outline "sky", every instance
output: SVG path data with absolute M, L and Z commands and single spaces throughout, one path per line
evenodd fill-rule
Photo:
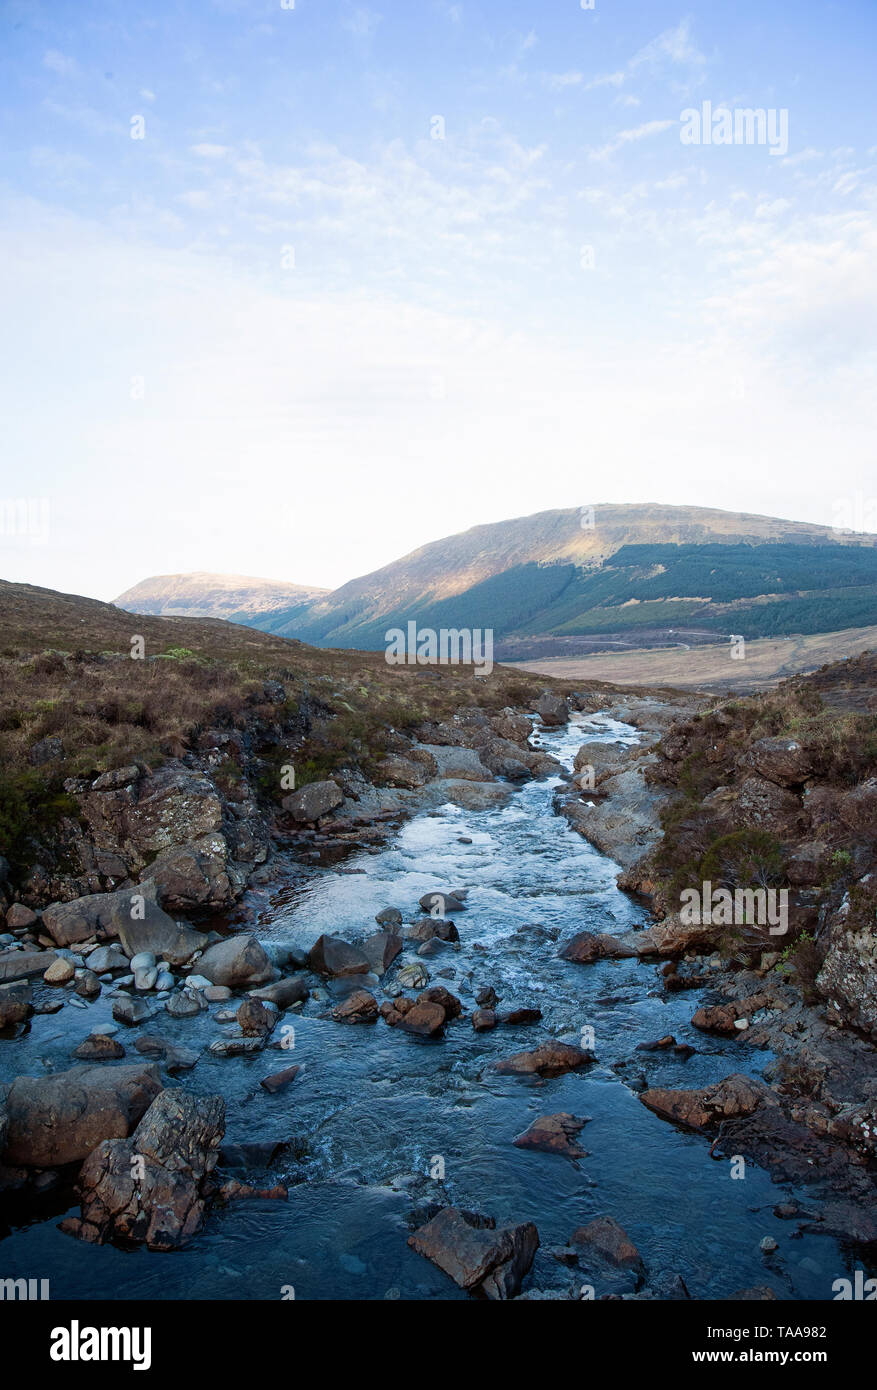
M 544 509 L 621 502 L 686 503 L 831 524 L 841 512 L 859 529 L 874 529 L 877 289 L 875 0 L 727 0 L 532 0 L 153 0 L 146 6 L 78 0 L 0 0 L 0 419 L 0 577 L 110 600 L 147 575 L 205 570 L 334 587 L 446 534 Z M 741 119 L 738 140 L 705 143 L 719 112 L 765 111 L 765 142 Z

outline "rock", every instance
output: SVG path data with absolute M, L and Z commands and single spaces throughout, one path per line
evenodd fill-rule
M 420 919 L 408 927 L 403 929 L 405 941 L 411 941 L 425 943 L 437 939 L 446 942 L 455 942 L 460 939 L 455 924 L 450 919 L 425 917 Z
M 160 1035 L 143 1034 L 135 1040 L 135 1048 L 144 1055 L 160 1057 L 165 1068 L 171 1074 L 191 1070 L 196 1064 L 200 1055 L 193 1050 L 176 1044 Z
M 144 969 L 156 966 L 156 957 L 150 952 L 142 951 L 131 957 L 129 964 L 131 970 L 135 972 Z
M 72 961 L 63 957 L 57 957 L 44 973 L 43 978 L 45 983 L 53 985 L 65 985 L 73 979 L 75 974 L 75 968 Z
M 171 995 L 166 1002 L 165 1009 L 170 1016 L 178 1018 L 194 1017 L 200 1012 L 202 1006 L 195 991 L 184 989 Z
M 210 1003 L 223 1002 L 228 1000 L 233 997 L 233 992 L 228 986 L 223 986 L 207 985 L 201 992 L 204 999 Z
M 451 914 L 465 911 L 465 905 L 463 901 L 452 893 L 447 891 L 438 892 L 434 891 L 422 896 L 419 901 L 421 909 L 430 914 L 430 918 L 437 919 L 447 918 Z
M 270 981 L 274 973 L 274 967 L 255 936 L 242 934 L 231 937 L 209 946 L 199 960 L 198 965 L 199 972 L 214 985 L 227 985 L 231 988 L 261 985 Z
M 391 755 L 380 762 L 377 766 L 377 776 L 381 785 L 413 789 L 423 786 L 435 772 L 437 766 L 432 758 L 432 773 L 426 764 L 398 755 Z
M 355 991 L 332 1009 L 330 1017 L 335 1021 L 355 1024 L 360 1023 L 373 1023 L 377 1021 L 378 1015 L 378 1004 L 373 994 L 366 990 L 359 989 Z
M 551 1040 L 530 1051 L 521 1052 L 495 1064 L 496 1071 L 505 1074 L 537 1074 L 544 1077 L 552 1077 L 590 1065 L 596 1060 L 592 1053 L 577 1046 L 560 1042 L 556 1040 Z
M 270 984 L 250 991 L 252 997 L 276 1004 L 279 1009 L 284 1010 L 297 1003 L 304 1002 L 310 996 L 303 973 L 283 978 Z M 222 998 L 228 998 L 231 991 L 227 992 Z M 208 990 L 203 992 L 208 998 Z
M 429 746 L 425 749 L 432 757 L 436 766 L 436 771 L 433 775 L 443 780 L 447 779 L 457 781 L 491 782 L 491 774 L 488 768 L 482 763 L 478 751 L 473 748 L 448 745 L 446 746 Z
M 853 1027 L 877 1041 L 877 920 L 874 915 L 874 898 L 870 894 L 863 909 L 852 915 L 847 900 L 830 919 L 826 953 L 816 981 L 817 989 L 826 1002 L 828 1015 L 834 1022 Z M 867 885 L 874 886 L 870 875 L 858 889 L 863 894 Z
M 267 1037 L 273 1030 L 277 1022 L 277 1013 L 267 1007 L 259 1000 L 254 998 L 249 998 L 242 1002 L 237 1012 L 237 1021 L 244 1036 L 252 1036 Z
M 403 942 L 401 936 L 389 931 L 381 931 L 370 936 L 362 944 L 362 950 L 368 961 L 371 972 L 379 976 L 383 975 L 403 949 Z
M 517 1006 L 503 1011 L 498 1016 L 498 1022 L 504 1025 L 528 1025 L 540 1021 L 542 1017 L 542 1011 L 534 1007 Z
M 49 762 L 64 758 L 64 744 L 59 736 L 48 736 L 35 743 L 28 749 L 27 756 L 28 762 L 33 766 L 41 766 Z
M 97 1062 L 107 1060 L 119 1060 L 126 1055 L 124 1047 L 111 1036 L 100 1033 L 93 1033 L 83 1040 L 73 1052 L 73 1056 L 83 1061 Z
M 799 797 L 782 787 L 761 777 L 752 775 L 744 779 L 736 789 L 736 797 L 729 807 L 729 822 L 734 829 L 744 830 L 755 829 L 767 830 L 782 838 L 795 833 L 801 820 L 801 803 Z
M 210 1044 L 209 1050 L 212 1054 L 222 1056 L 229 1056 L 246 1055 L 264 1050 L 266 1040 L 262 1037 L 250 1036 L 239 1038 L 219 1039 Z
M 532 1122 L 528 1129 L 512 1141 L 518 1147 L 559 1154 L 575 1159 L 586 1156 L 584 1151 L 579 1148 L 575 1142 L 578 1134 L 588 1121 L 587 1117 L 578 1118 L 566 1112 L 542 1116 Z
M 409 1237 L 408 1244 L 445 1272 L 461 1287 L 471 1292 L 477 1291 L 494 1300 L 513 1299 L 520 1289 L 523 1278 L 530 1269 L 539 1241 L 537 1228 L 531 1223 L 496 1228 L 492 1222 L 449 1206 Z
M 285 797 L 281 803 L 284 810 L 288 812 L 299 822 L 315 822 L 341 804 L 344 799 L 343 792 L 332 779 L 308 784 Z
M 719 1005 L 700 1007 L 692 1017 L 692 1025 L 703 1031 L 725 1036 L 740 1036 L 747 1026 L 750 1017 L 770 1002 L 766 995 L 752 995 L 739 1000 Z
M 476 1003 L 480 1006 L 492 1010 L 499 1000 L 495 990 L 492 986 L 487 986 L 480 989 L 476 995 Z
M 644 1265 L 640 1254 L 623 1229 L 612 1217 L 607 1215 L 596 1218 L 573 1233 L 572 1242 L 576 1245 L 585 1245 L 614 1267 L 631 1270 L 640 1275 L 644 1272 Z
M 162 1091 L 149 1107 L 131 1138 L 102 1141 L 86 1160 L 80 1173 L 81 1217 L 71 1232 L 94 1243 L 112 1238 L 144 1244 L 151 1250 L 170 1250 L 185 1245 L 200 1228 L 204 1211 L 203 1183 L 214 1168 L 224 1131 L 224 1101 L 220 1095 L 195 1097 L 176 1089 Z
M 144 1000 L 125 994 L 120 994 L 113 1002 L 112 1015 L 114 1019 L 130 1026 L 137 1025 L 152 1016 L 152 1006 Z
M 649 1042 L 644 1042 L 636 1045 L 635 1051 L 652 1052 L 665 1050 L 677 1046 L 676 1039 L 672 1034 L 668 1034 L 657 1040 Z
M 429 983 L 429 973 L 425 966 L 418 962 L 410 962 L 401 966 L 396 972 L 395 979 L 396 984 L 402 989 L 409 989 L 421 988 Z
M 877 778 L 870 778 L 837 799 L 837 812 L 842 822 L 854 833 L 866 836 L 873 841 L 877 836 Z
M 790 884 L 799 887 L 818 887 L 826 880 L 829 854 L 828 846 L 823 841 L 810 841 L 796 845 L 787 862 L 787 874 Z
M 25 951 L 11 950 L 0 954 L 0 984 L 28 979 L 36 975 L 42 975 L 57 958 L 52 952 L 42 951 Z
M 773 1253 L 779 1248 L 778 1243 L 772 1236 L 764 1236 L 759 1243 L 760 1250 L 764 1253 Z
M 754 771 L 758 776 L 783 787 L 802 785 L 812 774 L 812 764 L 809 756 L 797 740 L 781 737 L 768 737 L 757 740 L 738 760 L 738 767 Z
M 158 978 L 158 969 L 153 965 L 138 968 L 134 973 L 134 985 L 137 990 L 147 992 L 155 988 Z
M 640 1093 L 639 1100 L 660 1117 L 693 1129 L 704 1130 L 727 1119 L 751 1115 L 763 1104 L 777 1104 L 776 1098 L 765 1084 L 741 1074 L 734 1074 L 713 1085 L 700 1090 L 671 1090 L 659 1088 L 648 1089 Z
M 379 926 L 386 928 L 393 928 L 401 926 L 403 920 L 401 911 L 393 907 L 389 907 L 382 910 L 374 917 Z
M 562 959 L 578 964 L 589 964 L 595 961 L 608 958 L 617 959 L 634 957 L 637 953 L 633 947 L 624 943 L 621 939 L 607 933 L 595 933 L 584 931 L 575 936 L 562 947 L 558 954 Z
M 115 944 L 107 946 L 99 946 L 89 953 L 87 959 L 89 968 L 98 975 L 109 973 L 118 970 L 129 971 L 129 962 L 127 957 L 119 946 Z
M 535 709 L 543 724 L 550 727 L 558 727 L 565 726 L 569 720 L 569 711 L 565 699 L 554 691 L 550 689 L 544 689 L 535 704 Z
M 83 969 L 78 975 L 74 988 L 75 995 L 85 999 L 93 999 L 100 996 L 102 987 L 97 975 L 90 969 Z
M 25 985 L 15 985 L 0 988 L 0 1030 L 15 1027 L 26 1021 L 33 1011 L 31 989 Z
M 9 1165 L 48 1168 L 83 1160 L 103 1139 L 126 1138 L 162 1088 L 157 1068 L 152 1063 L 117 1067 L 81 1066 L 39 1078 L 18 1076 L 10 1085 L 6 1102 L 7 1128 L 6 1145 L 0 1157 Z
M 91 789 L 99 791 L 116 789 L 129 786 L 141 778 L 141 770 L 135 763 L 105 772 L 97 777 L 91 784 Z
M 496 1026 L 497 1020 L 495 1012 L 489 1008 L 480 1008 L 473 1011 L 471 1018 L 473 1027 L 476 1032 L 483 1032 L 491 1030 Z
M 336 977 L 370 973 L 370 961 L 365 953 L 339 937 L 328 935 L 321 935 L 310 950 L 308 960 L 310 969 L 319 974 Z
M 260 1082 L 260 1086 L 271 1094 L 277 1093 L 291 1083 L 300 1070 L 300 1065 L 294 1065 L 263 1078 Z
M 43 925 L 58 946 L 67 946 L 93 937 L 104 938 L 119 937 L 126 952 L 132 956 L 145 949 L 172 962 L 181 964 L 206 942 L 202 935 L 175 923 L 163 910 L 157 901 L 155 885 L 148 881 L 139 885 L 136 890 L 124 889 L 112 893 L 92 894 L 68 903 L 55 903 L 44 909 Z
M 13 903 L 6 912 L 6 926 L 11 931 L 26 930 L 35 926 L 38 921 L 37 914 L 31 909 L 20 903 Z
M 161 852 L 149 866 L 149 879 L 155 882 L 162 905 L 170 912 L 185 912 L 201 909 L 216 909 L 232 905 L 235 898 L 235 891 L 228 872 L 228 845 L 223 834 L 214 830 L 196 840 L 172 846 Z
M 462 1011 L 462 1005 L 459 999 L 451 993 L 443 986 L 431 986 L 418 995 L 417 1004 L 431 1003 L 438 1004 L 443 1008 L 448 1019 L 453 1019 L 459 1017 Z
M 399 1025 L 403 1030 L 430 1037 L 441 1035 L 446 1021 L 446 1013 L 441 1004 L 427 1001 L 422 1002 L 418 1001 L 411 1007 L 399 1021 Z
M 492 716 L 489 720 L 490 726 L 500 738 L 507 740 L 512 743 L 526 746 L 532 730 L 532 722 L 528 717 L 516 713 L 511 709 L 506 708 L 498 715 Z

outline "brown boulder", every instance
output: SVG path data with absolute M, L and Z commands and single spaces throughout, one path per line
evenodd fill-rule
M 440 1003 L 417 1000 L 404 1014 L 399 1021 L 399 1025 L 403 1030 L 425 1036 L 439 1036 L 442 1032 L 447 1019 L 446 1012 Z
M 656 1088 L 644 1091 L 638 1096 L 641 1102 L 660 1117 L 696 1130 L 706 1129 L 727 1119 L 750 1116 L 763 1104 L 776 1104 L 776 1098 L 765 1084 L 741 1074 L 733 1074 L 717 1083 L 701 1090 L 675 1090 Z
M 281 805 L 288 812 L 299 822 L 315 822 L 341 804 L 344 799 L 342 791 L 334 781 L 327 780 L 308 784 L 283 799 Z
M 576 1141 L 578 1134 L 588 1121 L 586 1117 L 578 1118 L 566 1112 L 542 1116 L 532 1122 L 528 1129 L 512 1141 L 518 1147 L 559 1154 L 575 1159 L 586 1156 L 585 1151 L 578 1148 Z
M 317 973 L 334 977 L 342 977 L 370 973 L 370 961 L 365 953 L 339 937 L 328 935 L 321 935 L 310 950 L 308 957 L 309 968 Z
M 505 1074 L 537 1074 L 544 1077 L 554 1077 L 592 1064 L 596 1059 L 592 1053 L 577 1046 L 551 1040 L 530 1051 L 525 1051 L 514 1055 L 495 1064 L 496 1071 Z
M 251 935 L 236 935 L 216 943 L 208 948 L 200 958 L 197 964 L 198 973 L 215 985 L 224 985 L 231 988 L 258 985 L 268 982 L 274 973 L 274 967 L 257 939 Z
M 330 1017 L 336 1022 L 357 1023 L 373 1023 L 377 1021 L 378 1013 L 378 1004 L 373 994 L 366 990 L 356 990 L 332 1009 Z
M 784 737 L 769 737 L 757 740 L 738 760 L 738 766 L 744 769 L 754 771 L 757 775 L 783 787 L 802 785 L 812 773 L 812 764 L 808 754 L 797 740 Z
M 6 1103 L 8 1127 L 3 1161 L 10 1165 L 49 1168 L 84 1159 L 102 1140 L 127 1137 L 162 1088 L 158 1069 L 153 1063 L 117 1067 L 83 1066 L 39 1078 L 18 1076 L 10 1086 Z
M 572 1243 L 587 1246 L 607 1262 L 618 1268 L 629 1269 L 641 1275 L 644 1271 L 643 1261 L 637 1249 L 621 1226 L 610 1216 L 604 1215 L 577 1229 L 572 1236 Z
M 537 1229 L 532 1223 L 497 1228 L 491 1220 L 449 1206 L 409 1237 L 408 1244 L 445 1272 L 463 1289 L 481 1294 L 492 1300 L 513 1299 L 520 1290 L 522 1280 L 531 1266 L 539 1241 Z

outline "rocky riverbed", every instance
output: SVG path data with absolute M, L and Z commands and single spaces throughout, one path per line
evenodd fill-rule
M 535 721 L 517 709 L 490 716 L 474 708 L 398 742 L 383 762 L 380 788 L 351 773 L 291 792 L 275 825 L 262 822 L 255 801 L 227 802 L 205 770 L 173 765 L 145 787 L 138 767 L 84 791 L 90 827 L 120 852 L 119 887 L 53 904 L 8 903 L 0 968 L 0 1184 L 0 1270 L 51 1278 L 53 1297 L 339 1298 L 733 1297 L 830 1298 L 832 1281 L 866 1262 L 874 1236 L 870 1138 L 872 1044 L 831 1024 L 769 971 L 732 970 L 709 939 L 683 934 L 672 914 L 656 924 L 649 910 L 647 857 L 660 842 L 661 789 L 647 780 L 659 736 L 711 702 L 643 697 L 600 710 L 595 696 L 567 702 L 546 693 Z M 809 1096 L 789 1074 L 783 1038 L 821 1049 L 824 1085 Z M 246 806 L 248 861 L 229 827 L 229 805 Z M 594 769 L 593 795 L 571 779 Z

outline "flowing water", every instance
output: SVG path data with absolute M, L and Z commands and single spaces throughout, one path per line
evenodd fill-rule
M 468 1014 L 480 987 L 492 984 L 503 1002 L 537 1005 L 543 1022 L 476 1034 L 465 1017 L 450 1025 L 443 1040 L 420 1039 L 384 1025 L 351 1027 L 318 1017 L 332 1004 L 326 992 L 283 1020 L 295 1024 L 295 1048 L 225 1059 L 206 1052 L 180 1083 L 198 1093 L 221 1092 L 227 1100 L 227 1143 L 290 1142 L 257 1184 L 289 1183 L 289 1200 L 248 1200 L 213 1209 L 202 1232 L 187 1249 L 169 1254 L 82 1244 L 57 1231 L 59 1217 L 79 1211 L 69 1191 L 51 1193 L 25 1223 L 0 1233 L 0 1276 L 49 1277 L 53 1298 L 249 1298 L 458 1298 L 466 1295 L 407 1245 L 407 1213 L 431 1196 L 508 1221 L 534 1221 L 541 1237 L 533 1284 L 567 1288 L 583 1280 L 546 1253 L 595 1215 L 612 1214 L 635 1241 L 650 1273 L 681 1274 L 693 1298 L 720 1298 L 748 1285 L 770 1284 L 781 1298 L 822 1299 L 855 1262 L 832 1238 L 807 1234 L 791 1240 L 794 1224 L 774 1217 L 772 1207 L 793 1193 L 750 1164 L 743 1180 L 732 1178 L 730 1162 L 711 1159 L 707 1139 L 677 1130 L 648 1111 L 613 1066 L 627 1061 L 624 1077 L 672 1087 L 704 1086 L 734 1071 L 760 1072 L 770 1058 L 739 1040 L 713 1039 L 689 1027 L 701 991 L 661 996 L 656 965 L 624 960 L 581 967 L 559 960 L 557 943 L 584 929 L 620 932 L 645 921 L 645 912 L 615 887 L 617 865 L 584 842 L 551 808 L 556 778 L 524 785 L 501 807 L 473 813 L 450 805 L 415 815 L 379 853 L 358 853 L 341 872 L 317 869 L 258 930 L 263 940 L 309 946 L 322 931 L 356 940 L 374 931 L 374 913 L 393 905 L 410 921 L 424 892 L 466 887 L 468 909 L 456 917 L 462 945 L 425 960 L 433 980 L 458 994 Z M 98 1024 L 110 1020 L 110 1001 L 103 998 L 87 1009 L 34 1018 L 31 1031 L 13 1042 L 0 1042 L 0 1078 L 70 1066 L 70 1050 Z M 556 1035 L 575 1042 L 591 1027 L 598 1065 L 551 1080 L 495 1074 L 490 1063 Z M 518 1149 L 511 1142 L 539 1115 L 560 1111 L 591 1117 L 578 1139 L 587 1156 L 580 1160 Z M 599 716 L 543 735 L 544 747 L 568 766 L 584 738 L 637 740 L 636 730 Z M 161 1013 L 146 1028 L 198 1049 L 222 1034 L 212 1005 L 209 1014 L 183 1021 Z M 698 1049 L 687 1061 L 672 1053 L 635 1053 L 635 1045 L 669 1033 Z M 294 1062 L 304 1068 L 286 1090 L 272 1097 L 258 1086 L 260 1078 Z M 765 1234 L 781 1243 L 774 1256 L 758 1250 Z

